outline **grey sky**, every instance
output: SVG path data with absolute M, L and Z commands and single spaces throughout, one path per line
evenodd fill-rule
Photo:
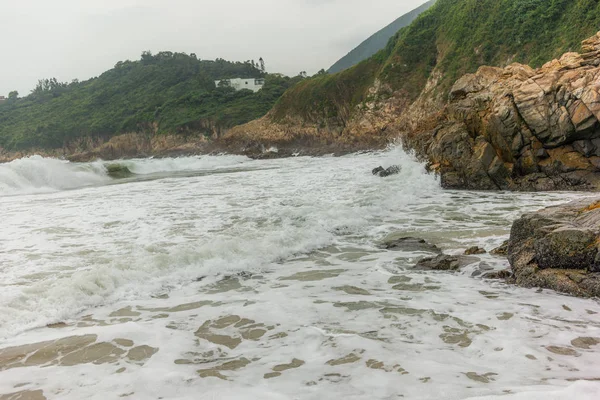
M 199 58 L 208 59 L 222 58 L 235 61 L 264 58 L 269 72 L 279 72 L 294 75 L 303 70 L 311 74 L 322 68 L 327 68 L 366 38 L 398 17 L 422 4 L 425 0 L 160 0 L 0 0 L 0 52 L 3 56 L 0 65 L 0 95 L 5 95 L 11 90 L 18 90 L 22 96 L 28 94 L 40 78 L 56 77 L 59 81 L 83 80 L 96 76 L 113 66 L 119 60 L 138 59 L 143 50 L 159 51 L 163 50 L 196 53 Z

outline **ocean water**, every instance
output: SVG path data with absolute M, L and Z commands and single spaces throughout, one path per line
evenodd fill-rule
M 473 244 L 491 250 L 507 239 L 512 221 L 521 214 L 587 195 L 571 193 L 516 193 L 443 191 L 435 177 L 399 148 L 381 152 L 332 157 L 254 161 L 240 156 L 215 156 L 121 161 L 133 174 L 126 179 L 109 178 L 104 161 L 84 164 L 34 157 L 0 165 L 0 399 L 282 399 L 510 399 L 599 399 L 600 391 L 600 302 L 569 297 L 546 290 L 523 289 L 471 276 L 479 268 L 505 269 L 507 260 L 485 253 L 458 273 L 419 271 L 412 266 L 427 253 L 381 250 L 380 245 L 385 238 L 411 236 L 425 239 L 449 254 L 460 254 Z M 372 167 L 400 164 L 401 174 L 384 179 L 371 175 Z

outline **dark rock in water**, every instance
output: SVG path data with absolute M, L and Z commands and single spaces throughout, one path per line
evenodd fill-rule
M 502 245 L 497 248 L 492 250 L 490 253 L 490 254 L 500 256 L 506 256 L 508 253 L 508 240 L 502 244 Z
M 485 262 L 481 262 L 472 274 L 471 276 L 473 277 L 477 277 L 482 275 L 487 271 L 492 271 L 493 269 L 493 267 L 489 265 L 489 264 Z
M 464 254 L 467 255 L 475 255 L 486 254 L 486 250 L 483 249 L 477 246 L 475 246 L 466 250 Z
M 373 175 L 376 175 L 382 177 L 387 177 L 393 175 L 399 174 L 401 171 L 401 167 L 396 165 L 395 165 L 385 169 L 381 166 L 377 168 L 376 168 L 372 171 Z
M 387 239 L 382 243 L 380 247 L 389 250 L 395 250 L 411 252 L 424 252 L 437 254 L 441 254 L 443 252 L 435 245 L 431 244 L 427 242 L 423 239 L 411 237 L 403 237 L 405 238 L 393 239 Z
M 461 268 L 479 261 L 478 257 L 460 256 L 453 256 L 442 254 L 438 256 L 430 258 L 425 258 L 421 260 L 416 264 L 415 268 L 420 269 L 434 270 L 443 271 L 456 271 Z
M 248 280 L 246 279 L 251 279 L 253 275 L 251 272 L 246 271 L 243 271 L 239 272 L 235 275 L 243 279 Z
M 375 175 L 379 175 L 380 173 L 385 171 L 385 169 L 381 166 L 378 167 L 372 170 L 372 174 Z
M 515 276 L 516 283 L 521 286 L 546 288 L 577 296 L 588 297 L 600 296 L 600 199 L 594 200 L 582 200 L 560 206 L 548 208 L 534 213 L 526 214 L 513 224 L 508 247 L 508 258 Z
M 129 177 L 133 175 L 133 174 L 129 169 L 127 166 L 121 164 L 115 163 L 113 164 L 107 164 L 104 166 L 106 169 L 108 177 L 109 176 L 116 179 L 120 179 Z
M 483 274 L 482 278 L 486 279 L 499 280 L 506 280 L 511 278 L 512 276 L 512 271 L 507 269 L 508 270 L 494 271 L 488 272 L 484 274 Z
M 484 271 L 489 271 L 493 270 L 493 268 L 492 266 L 485 262 L 481 262 L 478 267 L 479 270 Z

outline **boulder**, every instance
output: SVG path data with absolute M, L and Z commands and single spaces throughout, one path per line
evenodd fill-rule
M 516 284 L 526 287 L 537 287 L 546 288 L 577 296 L 587 297 L 600 295 L 600 198 L 579 200 L 565 205 L 552 207 L 525 215 L 513 223 L 507 251 Z

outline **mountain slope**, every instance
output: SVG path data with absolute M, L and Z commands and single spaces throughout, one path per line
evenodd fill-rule
M 594 34 L 600 25 L 600 3 L 596 0 L 438 0 L 435 5 L 396 35 L 381 52 L 353 67 L 336 74 L 316 77 L 302 82 L 288 90 L 260 124 L 261 133 L 250 126 L 237 127 L 230 135 L 230 139 L 258 140 L 270 130 L 286 132 L 286 140 L 292 140 L 295 136 L 330 139 L 329 135 L 339 142 L 361 140 L 367 136 L 376 141 L 384 141 L 400 132 L 390 129 L 418 98 L 423 111 L 433 111 L 442 106 L 454 81 L 464 74 L 476 71 L 480 65 L 504 66 L 516 61 L 536 67 L 568 51 L 580 49 L 580 41 Z
M 330 67 L 327 72 L 332 73 L 336 73 L 351 67 L 362 61 L 367 59 L 385 47 L 390 39 L 401 29 L 409 25 L 421 14 L 435 4 L 435 0 L 430 0 L 416 9 L 402 16 L 364 41 L 358 46 Z

